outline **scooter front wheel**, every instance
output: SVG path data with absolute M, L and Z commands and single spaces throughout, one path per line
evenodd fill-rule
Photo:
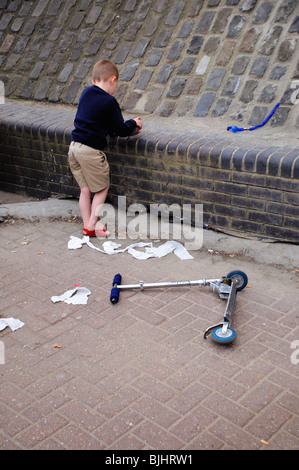
M 236 334 L 234 330 L 229 328 L 227 328 L 226 332 L 223 332 L 223 328 L 218 328 L 214 330 L 213 329 L 212 336 L 213 340 L 218 343 L 224 344 L 228 344 L 233 342 L 236 338 Z
M 227 279 L 231 279 L 236 283 L 237 289 L 235 290 L 239 291 L 245 288 L 248 282 L 248 278 L 246 274 L 244 272 L 240 271 L 231 271 L 227 276 L 226 275 Z

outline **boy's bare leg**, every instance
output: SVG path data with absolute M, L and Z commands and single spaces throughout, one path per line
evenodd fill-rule
M 107 187 L 104 189 L 94 194 L 93 201 L 92 201 L 90 217 L 87 226 L 84 227 L 88 229 L 89 230 L 95 230 L 96 224 L 97 224 L 99 215 L 102 207 L 105 202 L 107 195 L 109 187 Z M 103 229 L 103 227 L 98 227 L 97 225 L 97 229 Z
M 91 192 L 89 188 L 85 187 L 86 188 L 81 188 L 79 200 L 79 207 L 83 221 L 83 227 L 87 229 L 90 220 L 91 214 Z

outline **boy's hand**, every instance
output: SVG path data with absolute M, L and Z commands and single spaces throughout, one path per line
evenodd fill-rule
M 136 117 L 135 119 L 134 117 L 134 122 L 135 120 L 136 124 L 139 128 L 139 133 L 142 128 L 142 122 L 140 117 Z

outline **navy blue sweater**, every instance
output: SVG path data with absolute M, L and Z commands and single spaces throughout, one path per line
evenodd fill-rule
M 132 119 L 125 121 L 122 115 L 120 107 L 116 99 L 111 95 L 96 85 L 93 85 L 86 88 L 82 93 L 79 100 L 78 107 L 74 122 L 75 129 L 72 132 L 72 140 L 89 146 L 99 150 L 103 150 L 107 143 L 106 139 L 108 135 L 112 136 L 115 135 L 124 137 L 131 135 L 137 123 Z

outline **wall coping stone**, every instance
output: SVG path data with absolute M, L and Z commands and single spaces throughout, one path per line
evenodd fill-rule
M 108 139 L 107 153 L 113 151 L 117 148 L 122 150 L 126 149 L 130 153 L 134 152 L 138 155 L 155 151 L 163 154 L 185 153 L 187 160 L 191 158 L 193 163 L 197 157 L 199 164 L 208 163 L 214 167 L 226 169 L 245 169 L 260 174 L 268 174 L 290 178 L 299 178 L 299 144 L 293 141 L 290 145 L 287 137 L 279 144 L 273 144 L 256 137 L 252 131 L 246 134 L 251 136 L 245 139 L 239 136 L 245 132 L 235 134 L 228 132 L 220 134 L 213 132 L 197 131 L 190 129 L 179 130 L 176 126 L 172 128 L 161 120 L 157 119 L 147 122 L 145 116 L 144 127 L 141 133 L 135 136 L 127 138 L 116 137 Z M 55 105 L 44 108 L 36 105 L 30 106 L 9 103 L 0 106 L 0 125 L 28 133 L 35 137 L 41 136 L 50 139 L 57 139 L 68 145 L 71 140 L 75 110 L 56 109 Z

